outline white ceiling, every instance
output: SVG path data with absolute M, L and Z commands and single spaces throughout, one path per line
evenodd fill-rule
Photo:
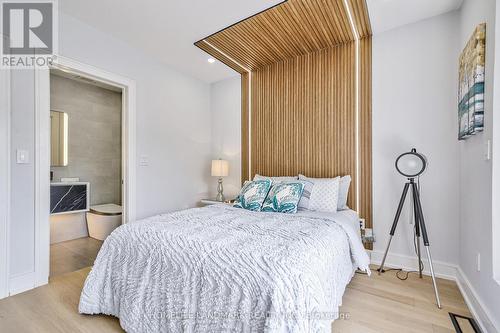
M 209 55 L 192 44 L 193 43 L 223 28 L 281 2 L 280 0 L 127 0 L 59 0 L 59 10 L 76 18 L 131 45 L 144 51 L 180 71 L 207 82 L 215 82 L 225 78 L 237 75 L 237 73 L 218 61 L 212 64 L 207 63 Z
M 203 51 L 194 46 L 193 43 L 206 36 L 282 1 L 280 0 L 145 0 L 141 1 L 127 0 L 59 0 L 60 10 L 94 27 L 128 43 L 132 46 L 142 50 L 176 69 L 206 82 L 215 82 L 238 74 L 218 61 L 212 64 L 207 63 L 209 56 Z M 411 23 L 456 9 L 461 5 L 462 0 L 367 0 L 372 27 L 375 34 L 403 25 Z
M 397 27 L 412 23 L 458 9 L 464 0 L 366 0 L 368 8 L 372 29 L 374 34 L 393 29 Z

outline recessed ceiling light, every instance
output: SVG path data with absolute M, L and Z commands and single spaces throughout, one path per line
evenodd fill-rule
M 211 64 L 215 62 L 215 59 L 211 58 L 208 58 L 207 62 L 208 60 L 208 63 L 212 63 Z

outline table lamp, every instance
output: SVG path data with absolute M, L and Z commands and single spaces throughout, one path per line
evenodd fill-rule
M 218 201 L 223 202 L 225 199 L 223 193 L 223 181 L 222 177 L 224 177 L 228 176 L 228 161 L 220 159 L 216 160 L 212 160 L 211 175 L 215 177 L 219 177 L 218 182 L 216 201 Z

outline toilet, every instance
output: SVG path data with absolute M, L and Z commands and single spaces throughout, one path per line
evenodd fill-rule
M 86 217 L 89 234 L 90 237 L 100 240 L 105 240 L 108 235 L 116 228 L 122 224 L 122 208 L 120 205 L 112 204 L 104 204 L 100 205 L 90 206 L 90 211 L 86 213 Z

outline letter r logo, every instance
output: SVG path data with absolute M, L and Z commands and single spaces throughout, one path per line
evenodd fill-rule
M 3 23 L 2 28 L 5 35 L 9 37 L 10 43 L 3 43 L 3 54 L 19 55 L 24 54 L 33 54 L 35 50 L 51 54 L 53 51 L 53 2 L 4 2 L 2 5 L 2 19 Z

